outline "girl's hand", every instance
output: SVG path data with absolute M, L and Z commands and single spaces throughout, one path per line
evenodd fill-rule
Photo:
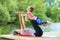
M 51 22 L 47 21 L 47 24 L 43 24 L 43 26 L 47 26 L 50 25 Z
M 43 26 L 48 26 L 50 24 L 43 24 Z

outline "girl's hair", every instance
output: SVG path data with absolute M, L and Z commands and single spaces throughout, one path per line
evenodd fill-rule
M 32 9 L 29 11 L 33 11 L 34 9 L 34 7 L 32 6 L 30 6 L 26 9 Z

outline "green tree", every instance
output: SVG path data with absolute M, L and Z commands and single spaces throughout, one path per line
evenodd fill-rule
M 46 11 L 46 6 L 44 4 L 44 0 L 36 0 L 38 1 L 34 0 L 17 0 L 18 2 L 18 9 L 19 11 L 23 11 L 26 12 L 26 8 L 29 6 L 34 6 L 35 10 L 34 11 L 34 15 L 35 15 L 39 17 L 43 20 L 46 20 L 47 17 L 45 13 Z
M 47 4 L 46 2 L 47 12 L 46 13 L 47 17 L 49 17 L 52 21 L 56 22 L 60 22 L 60 19 L 59 21 L 60 17 L 59 14 L 60 16 L 60 12 L 59 5 L 60 1 L 56 0 L 46 0 Z
M 1 12 L 0 13 L 3 14 L 4 18 L 6 18 L 6 19 L 4 19 L 4 20 L 8 20 L 9 19 L 9 21 L 6 22 L 14 22 L 16 19 L 17 4 L 15 0 L 4 0 L 4 1 L 3 0 L 0 0 L 0 3 L 1 5 L 0 5 L 1 6 L 0 9 L 1 9 Z M 1 17 L 2 19 L 1 19 L 3 21 L 3 18 Z M 7 19 L 7 18 L 9 18 Z M 2 15 L 1 15 L 2 16 Z
M 9 22 L 10 20 L 10 15 L 6 7 L 3 7 L 0 3 L 0 24 L 4 23 L 2 24 Z

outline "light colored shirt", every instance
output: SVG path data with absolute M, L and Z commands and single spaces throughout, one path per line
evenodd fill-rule
M 27 15 L 28 19 L 32 20 L 36 20 L 36 18 L 31 12 L 27 12 Z
M 34 35 L 35 31 L 34 30 L 27 28 L 23 29 L 25 30 L 21 29 L 21 35 L 26 36 L 36 36 Z

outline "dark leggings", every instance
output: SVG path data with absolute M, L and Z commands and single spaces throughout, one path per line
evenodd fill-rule
M 39 26 L 35 20 L 30 20 L 31 23 L 35 31 L 34 35 L 40 37 L 38 36 L 42 36 L 43 35 L 43 31 L 42 30 Z

